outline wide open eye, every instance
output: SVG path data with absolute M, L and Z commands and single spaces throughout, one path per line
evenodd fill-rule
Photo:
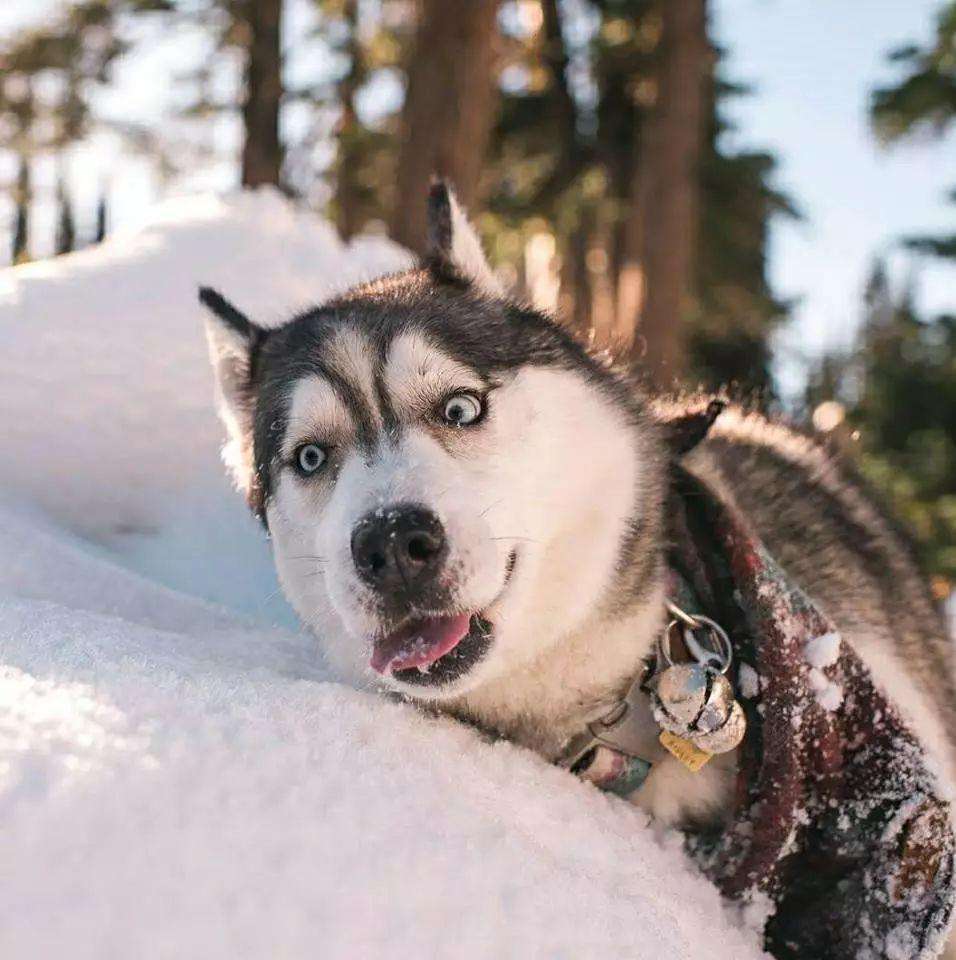
M 309 475 L 313 474 L 322 466 L 326 459 L 327 455 L 325 450 L 316 444 L 311 443 L 300 446 L 295 453 L 295 462 L 298 469 L 303 475 Z
M 454 426 L 468 426 L 479 420 L 483 412 L 483 406 L 481 400 L 473 394 L 467 393 L 459 393 L 451 396 L 445 402 L 443 410 L 443 416 L 446 422 Z

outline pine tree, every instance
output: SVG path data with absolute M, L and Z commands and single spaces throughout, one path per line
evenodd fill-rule
M 664 212 L 648 213 L 648 205 L 664 203 L 654 185 L 655 169 L 681 166 L 653 148 L 657 88 L 666 64 L 662 10 L 649 0 L 605 0 L 587 4 L 542 3 L 538 29 L 506 35 L 505 74 L 523 79 L 504 90 L 501 112 L 489 155 L 488 225 L 493 253 L 502 261 L 514 263 L 529 235 L 546 227 L 556 238 L 561 257 L 561 301 L 572 326 L 598 347 L 610 346 L 618 354 L 629 347 L 634 365 L 660 367 L 661 354 L 673 357 L 679 342 L 685 382 L 713 387 L 732 382 L 772 400 L 769 335 L 786 319 L 788 306 L 772 295 L 766 275 L 766 246 L 771 218 L 797 215 L 789 200 L 773 188 L 774 160 L 768 153 L 728 151 L 720 134 L 727 129 L 721 104 L 746 92 L 724 80 L 720 52 L 701 35 L 700 7 L 693 8 L 680 82 L 693 73 L 700 82 L 700 131 L 673 147 L 684 155 L 684 175 L 673 189 L 674 223 L 691 223 L 673 232 L 696 240 L 683 248 L 680 270 L 668 270 L 668 252 L 676 247 L 655 228 Z M 671 305 L 656 312 L 662 332 L 639 324 L 655 274 Z M 674 289 L 680 288 L 680 306 L 674 309 Z M 659 334 L 666 342 L 651 344 Z
M 926 129 L 941 136 L 956 115 L 956 2 L 950 0 L 940 8 L 936 21 L 935 37 L 930 46 L 923 48 L 914 44 L 903 45 L 890 52 L 889 60 L 905 69 L 904 77 L 895 84 L 874 89 L 871 101 L 871 113 L 876 131 L 881 138 L 891 142 Z
M 97 244 L 101 243 L 107 237 L 108 214 L 107 201 L 105 193 L 101 193 L 98 198 L 96 210 L 96 222 L 93 242 Z
M 424 251 L 426 227 L 423 199 L 433 174 L 451 179 L 464 206 L 472 206 L 478 198 L 479 179 L 495 114 L 497 85 L 494 70 L 494 37 L 498 0 L 421 0 L 416 42 L 407 63 L 407 84 L 390 232 L 395 240 L 417 251 Z
M 701 190 L 700 168 L 705 127 L 705 89 L 710 73 L 711 52 L 706 34 L 706 9 L 704 0 L 663 0 L 653 12 L 660 18 L 661 34 L 656 55 L 656 68 L 650 81 L 654 87 L 653 100 L 643 118 L 636 158 L 637 197 L 632 197 L 633 216 L 639 219 L 640 239 L 639 262 L 645 285 L 637 315 L 630 321 L 642 340 L 641 363 L 653 381 L 666 387 L 683 374 L 687 357 L 685 346 L 687 317 L 696 288 L 696 263 L 700 222 Z
M 913 44 L 901 46 L 889 54 L 889 60 L 905 69 L 898 83 L 874 89 L 871 100 L 871 119 L 875 133 L 884 142 L 889 144 L 927 132 L 942 138 L 956 116 L 956 0 L 949 0 L 938 12 L 933 42 L 926 48 Z M 904 244 L 913 250 L 948 259 L 956 258 L 956 233 L 942 236 L 913 236 L 904 238 Z M 950 200 L 956 204 L 956 189 L 950 193 Z
M 845 407 L 848 428 L 858 440 L 849 449 L 863 475 L 894 515 L 902 518 L 914 536 L 927 569 L 938 577 L 939 584 L 956 582 L 956 377 L 956 316 L 943 315 L 927 321 L 916 314 L 910 288 L 895 294 L 882 264 L 876 263 L 866 288 L 863 317 L 852 352 L 845 356 L 833 355 L 822 358 L 811 375 L 808 391 L 809 408 L 819 410 L 822 402 L 836 400 Z
M 58 211 L 55 244 L 55 251 L 57 255 L 69 253 L 76 249 L 76 233 L 71 200 L 62 177 L 58 180 L 57 191 L 57 205 Z
M 730 128 L 721 109 L 723 103 L 747 93 L 746 89 L 727 82 L 718 74 L 711 85 L 708 124 L 700 170 L 702 206 L 696 269 L 696 297 L 687 323 L 688 381 L 711 385 L 727 385 L 770 402 L 774 396 L 771 335 L 788 317 L 789 305 L 774 295 L 767 276 L 767 254 L 770 224 L 775 217 L 798 218 L 800 214 L 791 200 L 772 185 L 777 160 L 769 153 L 758 151 L 730 151 L 721 145 Z
M 161 13 L 169 9 L 169 0 L 82 0 L 65 6 L 59 14 L 45 19 L 39 26 L 14 34 L 0 49 L 0 73 L 6 80 L 0 87 L 0 121 L 15 132 L 5 146 L 15 154 L 19 173 L 13 190 L 17 211 L 13 240 L 14 260 L 21 260 L 27 256 L 30 210 L 34 197 L 30 169 L 33 158 L 43 155 L 66 157 L 71 147 L 87 138 L 98 125 L 93 106 L 95 94 L 110 82 L 112 66 L 130 48 L 120 24 L 129 16 Z M 59 95 L 54 102 L 42 101 L 33 94 L 37 77 L 57 79 Z
M 364 93 L 379 84 L 394 84 L 396 76 L 401 75 L 414 35 L 415 20 L 408 16 L 409 5 L 400 0 L 381 0 L 373 5 L 356 0 L 326 0 L 322 8 L 327 24 L 325 35 L 344 66 L 322 103 L 339 114 L 335 128 L 336 156 L 329 176 L 333 190 L 332 212 L 341 236 L 348 240 L 371 222 L 383 224 L 391 218 L 397 192 L 395 186 L 399 149 L 400 103 L 383 107 L 381 96 L 377 113 L 371 116 L 359 108 Z
M 242 113 L 244 133 L 244 143 L 241 161 L 241 182 L 244 187 L 252 188 L 264 185 L 280 186 L 284 155 L 279 128 L 283 93 L 281 35 L 283 0 L 235 0 L 231 5 L 235 16 L 244 29 L 246 53 Z
M 336 220 L 340 236 L 347 241 L 359 231 L 361 213 L 360 183 L 359 174 L 361 138 L 361 125 L 356 106 L 356 97 L 366 78 L 364 51 L 360 35 L 359 0 L 344 0 L 343 16 L 347 30 L 345 44 L 348 66 L 337 86 L 341 112 L 337 132 Z
M 937 575 L 941 597 L 956 579 L 956 428 L 956 317 L 945 315 L 927 319 L 917 316 L 909 288 L 895 296 L 882 265 L 876 266 L 868 284 L 864 301 L 864 317 L 852 358 L 839 363 L 832 357 L 822 361 L 842 368 L 834 393 L 846 404 L 850 423 L 860 437 L 859 461 L 862 472 L 898 515 L 907 520 L 930 570 Z M 871 102 L 871 118 L 875 134 L 887 144 L 928 131 L 941 136 L 956 115 L 956 2 L 950 0 L 939 10 L 934 41 L 924 48 L 911 44 L 891 52 L 890 59 L 905 70 L 897 83 L 875 89 Z M 956 256 L 956 238 L 950 237 L 907 237 L 902 242 L 912 249 L 942 257 Z M 823 364 L 814 379 L 814 385 L 823 385 Z
M 29 212 L 31 193 L 30 163 L 28 158 L 22 155 L 19 159 L 15 200 L 15 217 L 11 250 L 11 261 L 15 264 L 25 263 L 29 258 Z

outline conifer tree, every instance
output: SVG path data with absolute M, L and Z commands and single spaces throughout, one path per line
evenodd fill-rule
M 725 81 L 721 52 L 701 34 L 700 7 L 689 20 L 693 30 L 680 77 L 698 70 L 701 130 L 683 145 L 685 174 L 676 193 L 677 222 L 684 222 L 688 210 L 695 211 L 688 229 L 675 232 L 697 237 L 684 252 L 683 267 L 656 280 L 670 290 L 670 306 L 659 314 L 671 343 L 650 346 L 655 332 L 640 325 L 655 271 L 673 245 L 655 228 L 662 213 L 650 212 L 654 167 L 667 168 L 664 148 L 655 156 L 652 119 L 664 62 L 662 9 L 649 0 L 598 0 L 587 4 L 542 3 L 538 28 L 506 36 L 504 75 L 517 78 L 503 91 L 502 108 L 489 155 L 488 224 L 493 254 L 513 262 L 530 233 L 546 227 L 556 238 L 561 259 L 562 304 L 574 328 L 597 345 L 630 352 L 637 369 L 647 368 L 645 351 L 672 356 L 678 341 L 684 383 L 709 385 L 736 384 L 742 393 L 757 391 L 768 401 L 773 398 L 769 336 L 787 317 L 787 305 L 772 295 L 766 273 L 766 245 L 772 217 L 797 215 L 793 204 L 773 187 L 774 158 L 767 153 L 727 150 L 722 104 L 747 92 Z M 682 289 L 680 309 L 673 307 L 673 289 Z M 573 9 L 589 15 L 571 20 Z
M 58 180 L 57 191 L 57 220 L 55 244 L 55 251 L 57 255 L 66 254 L 76 249 L 76 233 L 71 200 L 62 177 Z
M 897 83 L 875 89 L 871 101 L 871 117 L 874 131 L 883 142 L 889 144 L 927 132 L 940 138 L 949 130 L 956 115 L 956 0 L 948 0 L 938 12 L 933 40 L 926 48 L 915 44 L 902 45 L 889 53 L 889 60 L 903 68 L 903 74 Z M 956 259 L 956 233 L 939 236 L 912 236 L 904 238 L 904 244 L 917 251 L 948 259 Z M 950 193 L 950 200 L 956 205 L 956 189 Z
M 497 105 L 497 84 L 494 69 L 494 38 L 498 0 L 421 0 L 416 40 L 407 62 L 407 87 L 402 116 L 394 202 L 390 233 L 397 241 L 419 252 L 424 252 L 426 227 L 423 199 L 433 174 L 451 179 L 464 206 L 471 206 L 478 198 L 479 180 Z
M 95 228 L 93 242 L 97 244 L 102 242 L 106 238 L 108 226 L 108 212 L 106 194 L 101 192 L 97 202 Z

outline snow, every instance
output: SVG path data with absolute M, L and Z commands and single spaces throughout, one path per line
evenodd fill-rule
M 758 697 L 760 692 L 760 679 L 759 675 L 753 667 L 745 663 L 741 663 L 738 672 L 738 683 L 740 695 L 747 699 L 754 699 Z
M 94 250 L 0 274 L 0 558 L 0 956 L 13 958 L 306 957 L 655 957 L 747 960 L 759 956 L 754 936 L 685 860 L 672 835 L 660 837 L 637 810 L 505 743 L 487 744 L 469 729 L 333 681 L 278 594 L 265 538 L 224 478 L 195 286 L 217 285 L 261 323 L 274 322 L 343 284 L 402 264 L 403 253 L 379 238 L 345 249 L 329 226 L 294 210 L 272 193 L 223 198 L 201 197 L 166 204 L 145 225 Z
M 825 668 L 835 665 L 839 659 L 842 640 L 839 632 L 829 632 L 807 640 L 804 650 L 805 659 L 811 668 L 808 674 L 808 681 L 817 701 L 824 710 L 831 712 L 838 710 L 843 702 L 843 690 L 840 685 L 831 681 L 824 672 Z
M 841 635 L 836 632 L 829 632 L 808 640 L 805 647 L 805 659 L 813 667 L 820 669 L 837 664 L 840 655 Z

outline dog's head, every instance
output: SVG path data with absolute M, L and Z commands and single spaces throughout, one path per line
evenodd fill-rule
M 656 511 L 659 467 L 653 430 L 634 392 L 596 363 L 553 321 L 505 298 L 485 260 L 475 233 L 446 187 L 437 184 L 429 197 L 431 253 L 421 267 L 353 290 L 270 331 L 262 330 L 211 290 L 201 296 L 212 311 L 208 331 L 233 470 L 254 511 L 268 524 L 283 589 L 341 672 L 357 682 L 372 677 L 391 688 L 427 700 L 456 696 L 529 662 L 584 623 L 607 600 L 610 585 Z

